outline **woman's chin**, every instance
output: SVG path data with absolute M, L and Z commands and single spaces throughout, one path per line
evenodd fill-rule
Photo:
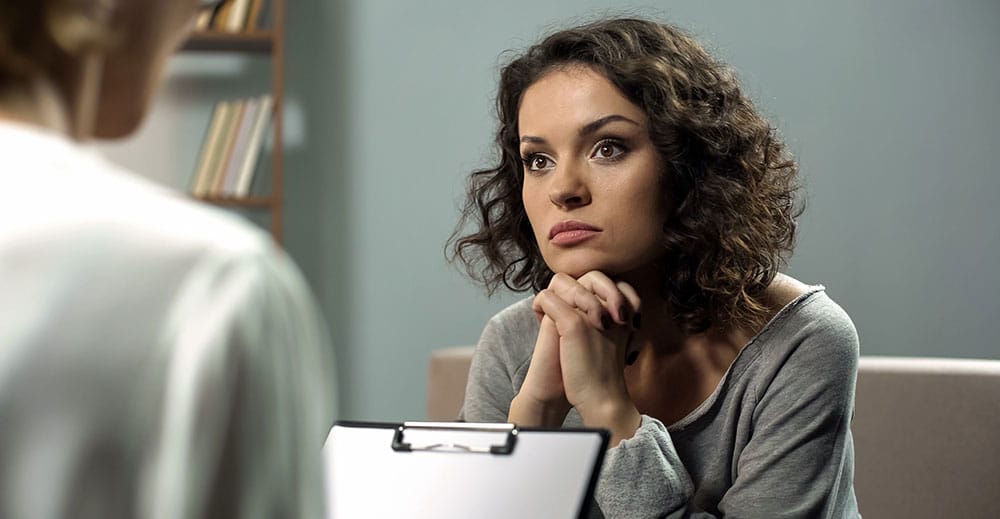
M 624 263 L 616 261 L 601 261 L 595 258 L 559 258 L 561 261 L 546 262 L 552 272 L 565 274 L 577 279 L 590 271 L 598 271 L 613 279 L 626 278 L 644 278 L 658 270 L 651 262 Z
M 574 278 L 578 278 L 589 272 L 598 271 L 610 277 L 614 277 L 622 271 L 602 262 L 564 262 L 547 263 L 550 269 L 555 273 L 560 273 L 568 275 Z

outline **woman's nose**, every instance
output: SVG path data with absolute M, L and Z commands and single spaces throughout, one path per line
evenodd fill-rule
M 549 197 L 553 204 L 566 209 L 588 205 L 591 201 L 591 194 L 579 166 L 565 163 L 557 166 L 551 177 L 552 181 L 549 193 Z

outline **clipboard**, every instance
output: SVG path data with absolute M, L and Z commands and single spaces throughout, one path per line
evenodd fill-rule
M 337 421 L 331 429 L 323 449 L 327 519 L 350 519 L 403 517 L 417 519 L 488 518 L 551 519 L 588 517 L 599 472 L 609 440 L 609 431 L 597 429 L 559 429 L 519 428 L 512 424 L 495 424 L 436 422 L 381 423 Z

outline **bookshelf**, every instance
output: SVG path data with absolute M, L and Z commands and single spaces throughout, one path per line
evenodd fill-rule
M 275 241 L 280 244 L 283 237 L 283 210 L 284 200 L 283 177 L 283 127 L 285 48 L 285 0 L 266 0 L 270 5 L 271 27 L 267 29 L 257 29 L 245 32 L 226 32 L 219 30 L 195 31 L 181 47 L 181 52 L 213 52 L 259 54 L 270 56 L 271 76 L 270 94 L 273 100 L 270 130 L 273 140 L 270 169 L 270 182 L 271 192 L 263 195 L 254 194 L 244 197 L 220 196 L 196 196 L 201 201 L 219 206 L 270 212 L 270 232 Z

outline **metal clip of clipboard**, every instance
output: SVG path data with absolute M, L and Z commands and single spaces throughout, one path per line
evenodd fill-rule
M 392 450 L 399 452 L 430 451 L 447 452 L 479 453 L 501 455 L 510 455 L 513 451 L 519 430 L 515 424 L 464 423 L 458 422 L 405 422 L 397 428 L 392 441 Z M 473 444 L 441 441 L 418 443 L 404 440 L 407 431 L 428 431 L 443 432 L 504 433 L 504 438 L 501 443 L 487 442 L 483 444 Z

